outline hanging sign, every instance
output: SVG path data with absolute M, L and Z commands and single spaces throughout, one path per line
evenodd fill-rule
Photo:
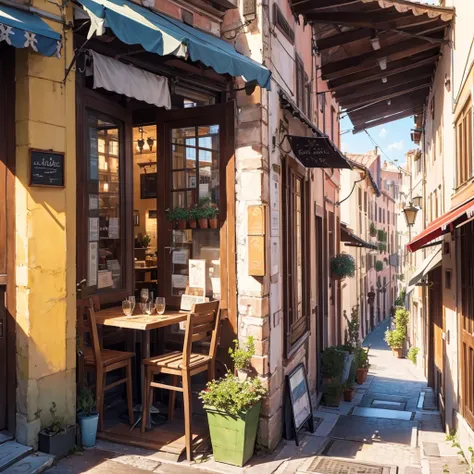
M 327 137 L 309 137 L 288 135 L 287 137 L 295 157 L 307 168 L 346 168 L 351 169 L 352 167 L 343 155 L 330 141 Z
M 30 152 L 30 186 L 64 187 L 64 153 L 31 149 Z

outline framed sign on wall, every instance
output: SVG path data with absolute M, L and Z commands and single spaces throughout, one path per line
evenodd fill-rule
M 30 149 L 30 186 L 60 187 L 64 187 L 64 153 L 45 150 Z

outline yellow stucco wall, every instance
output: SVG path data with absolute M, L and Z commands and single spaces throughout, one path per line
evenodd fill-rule
M 51 422 L 51 406 L 55 403 L 57 416 L 64 417 L 66 422 L 73 423 L 75 419 L 75 362 L 76 358 L 75 319 L 75 267 L 76 263 L 75 240 L 76 201 L 75 154 L 75 75 L 73 70 L 64 85 L 65 70 L 73 58 L 73 44 L 72 31 L 64 28 L 62 23 L 47 20 L 48 24 L 62 35 L 65 40 L 61 58 L 47 58 L 26 49 L 16 51 L 16 253 L 17 385 L 17 425 L 16 434 L 18 441 L 36 447 L 39 430 Z M 29 187 L 29 148 L 52 150 L 65 153 L 65 188 Z M 72 7 L 65 9 L 44 0 L 34 0 L 31 5 L 41 10 L 64 16 L 67 22 L 72 21 Z

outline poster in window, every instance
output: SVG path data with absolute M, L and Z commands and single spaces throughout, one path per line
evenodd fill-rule
M 98 210 L 99 206 L 99 202 L 98 195 L 96 194 L 90 194 L 89 197 L 89 210 Z
M 115 259 L 112 259 L 107 261 L 107 270 L 111 272 L 112 274 L 113 285 L 114 289 L 119 287 L 121 273 L 121 269 L 119 261 Z
M 97 285 L 98 289 L 113 287 L 113 282 L 112 271 L 106 270 L 99 270 L 97 274 Z
M 108 230 L 108 237 L 111 239 L 118 239 L 119 237 L 119 218 L 115 217 L 110 217 L 109 220 L 108 225 L 109 223 Z
M 172 276 L 172 287 L 174 288 L 185 289 L 188 283 L 188 275 L 174 274 Z
M 89 241 L 91 242 L 100 240 L 99 239 L 99 218 L 97 217 L 90 217 L 89 220 Z
M 97 285 L 98 260 L 98 242 L 89 242 L 88 255 L 89 259 L 88 266 L 88 271 L 87 286 L 93 286 Z
M 188 263 L 189 256 L 189 252 L 188 248 L 183 250 L 174 250 L 172 256 L 172 262 L 173 264 L 182 265 L 187 265 Z
M 89 158 L 89 179 L 95 181 L 99 179 L 99 170 L 98 147 L 98 142 L 97 129 L 93 127 L 89 127 L 89 139 L 90 143 Z
M 206 277 L 206 260 L 202 259 L 189 259 L 189 286 L 192 288 L 197 288 L 204 289 L 204 293 L 205 295 Z

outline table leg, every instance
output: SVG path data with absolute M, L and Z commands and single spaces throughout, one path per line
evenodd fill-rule
M 144 330 L 142 335 L 143 339 L 142 341 L 143 359 L 150 358 L 150 331 Z M 148 387 L 144 387 L 145 375 L 145 371 L 143 363 L 141 367 L 142 387 L 142 402 L 144 399 L 144 390 L 148 390 Z M 151 427 L 151 412 L 146 414 L 147 418 L 147 428 L 150 429 Z M 150 408 L 153 404 L 153 400 L 150 400 Z

